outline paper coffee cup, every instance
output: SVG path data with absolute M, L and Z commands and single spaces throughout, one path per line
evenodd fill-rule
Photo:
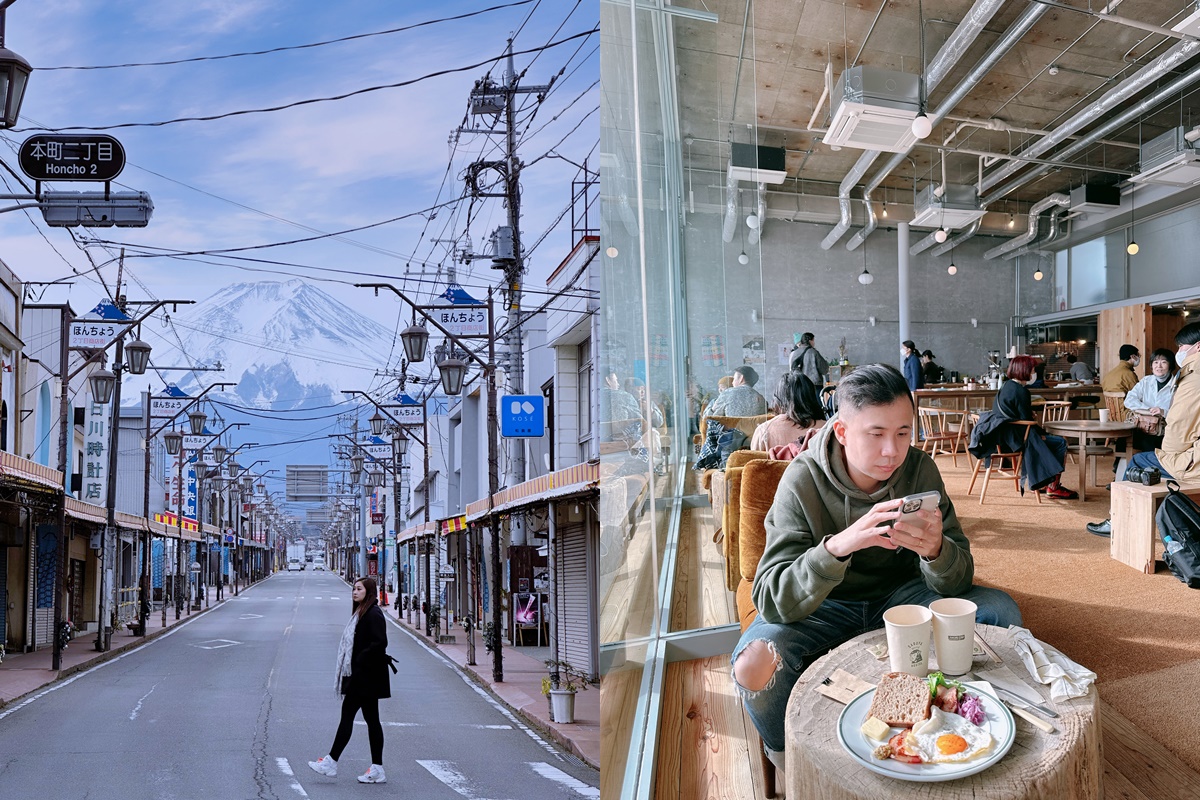
M 1108 409 L 1099 409 L 1099 421 L 1102 423 L 1108 423 L 1110 420 L 1110 413 Z
M 961 675 L 971 670 L 974 641 L 974 630 L 977 607 L 975 603 L 961 598 L 943 598 L 931 603 L 933 639 L 939 670 L 950 675 Z
M 908 673 L 923 678 L 929 673 L 928 662 L 930 637 L 933 616 L 930 609 L 919 605 L 900 605 L 888 609 L 883 616 L 888 646 L 889 659 L 891 671 Z

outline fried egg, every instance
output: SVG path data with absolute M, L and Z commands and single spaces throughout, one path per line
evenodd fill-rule
M 988 731 L 953 713 L 947 713 L 934 706 L 931 710 L 930 718 L 914 725 L 905 747 L 922 756 L 922 760 L 928 763 L 949 763 L 970 761 L 985 753 L 992 748 L 994 740 Z

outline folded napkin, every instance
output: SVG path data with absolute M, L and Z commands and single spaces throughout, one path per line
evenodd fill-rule
M 1010 626 L 1014 647 L 1031 675 L 1037 682 L 1050 685 L 1052 699 L 1057 702 L 1072 698 L 1085 696 L 1096 679 L 1096 674 L 1077 663 L 1053 647 L 1034 638 L 1029 630 L 1018 626 Z

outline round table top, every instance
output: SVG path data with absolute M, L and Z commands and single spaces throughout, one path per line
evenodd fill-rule
M 1059 430 L 1077 432 L 1120 434 L 1133 431 L 1137 426 L 1134 422 L 1117 421 L 1101 422 L 1097 420 L 1090 420 L 1068 419 L 1069 420 L 1046 421 L 1042 426 L 1048 430 Z
M 1011 751 L 998 762 L 979 774 L 937 784 L 912 782 L 886 777 L 859 766 L 838 742 L 837 723 L 845 705 L 815 692 L 822 680 L 840 668 L 874 685 L 890 670 L 887 659 L 877 660 L 866 648 L 878 644 L 886 644 L 886 633 L 881 629 L 857 636 L 816 661 L 801 675 L 790 696 L 786 714 L 786 742 L 787 776 L 790 782 L 801 761 L 808 773 L 817 773 L 840 790 L 838 797 L 885 798 L 929 798 L 934 785 L 937 798 L 993 798 L 1003 800 L 1043 796 L 1035 789 L 1040 775 L 1049 771 L 1070 755 L 1096 770 L 1100 769 L 1098 695 L 1094 685 L 1085 697 L 1052 703 L 1048 686 L 1030 686 L 1030 692 L 1039 694 L 1060 716 L 1051 721 L 1058 731 L 1048 734 L 1017 716 L 1016 737 Z M 1008 629 L 980 624 L 976 629 L 1009 668 L 1025 678 L 1027 670 L 1013 647 Z M 976 656 L 973 669 L 986 669 L 996 664 L 986 656 Z M 1078 753 L 1081 748 L 1095 748 L 1095 753 Z

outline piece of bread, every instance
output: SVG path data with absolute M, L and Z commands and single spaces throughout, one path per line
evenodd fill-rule
M 916 723 L 930 718 L 931 696 L 927 682 L 915 676 L 904 673 L 889 673 L 882 678 L 875 693 L 868 715 L 879 718 L 891 727 L 903 727 L 910 728 Z

